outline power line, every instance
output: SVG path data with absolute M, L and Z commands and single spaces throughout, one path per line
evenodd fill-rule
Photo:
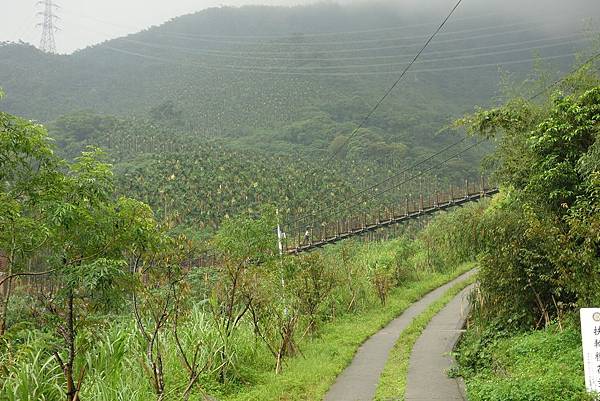
M 447 162 L 473 148 L 486 141 L 486 139 L 481 139 L 481 140 L 445 160 L 434 166 L 433 166 L 426 170 L 422 171 L 406 180 L 394 186 L 376 194 L 372 198 L 379 196 L 408 182 L 422 175 L 427 172 L 440 167 Z M 542 90 L 534 95 L 527 98 L 530 101 L 535 99 L 553 87 L 564 81 L 565 78 L 574 73 L 586 65 L 592 62 L 600 57 L 600 52 L 599 52 L 589 58 L 578 66 L 567 73 L 562 77 L 546 87 Z M 372 186 L 371 189 L 376 187 L 398 176 L 398 175 L 387 178 L 380 183 Z M 332 215 L 335 216 L 342 212 L 337 212 Z M 455 144 L 461 143 L 460 141 Z M 356 194 L 360 195 L 361 193 Z
M 414 64 L 422 64 L 442 61 L 459 60 L 488 56 L 493 56 L 540 49 L 569 45 L 574 45 L 578 43 L 587 42 L 587 38 L 576 39 L 543 45 L 474 54 L 465 54 L 449 57 L 431 58 L 418 61 Z M 329 62 L 347 60 L 366 60 L 386 58 L 412 57 L 408 55 L 352 57 L 338 58 L 295 58 L 236 56 L 224 55 L 223 57 L 230 58 L 262 60 L 296 61 Z M 312 70 L 314 71 L 341 68 L 339 69 L 380 67 L 406 65 L 406 63 L 395 62 L 393 63 L 361 64 L 318 66 L 306 66 L 302 67 L 290 66 L 273 66 L 267 65 L 247 66 L 245 67 L 268 68 L 294 70 Z M 470 52 L 477 50 L 500 48 L 516 44 L 520 45 L 525 44 L 551 40 L 552 39 L 541 39 L 527 42 L 519 42 L 508 44 L 475 48 L 463 49 L 451 49 L 443 51 L 425 53 L 428 55 L 448 53 Z M 199 52 L 192 48 L 176 46 L 155 44 L 130 40 L 125 41 L 149 47 L 178 51 L 182 53 L 194 55 L 207 54 Z M 555 39 L 579 37 L 582 35 L 566 35 Z M 208 55 L 218 57 L 222 56 L 209 54 Z
M 401 49 L 410 49 L 418 46 L 420 42 L 413 42 L 415 43 L 386 46 L 350 48 L 339 49 L 341 48 L 317 50 L 294 50 L 294 54 L 301 54 L 314 55 L 318 54 L 323 55 L 346 53 L 371 52 L 384 50 Z M 486 39 L 495 37 L 535 31 L 538 28 L 532 27 L 522 29 L 498 32 L 493 33 L 457 38 L 436 41 L 435 45 L 438 45 L 482 39 Z M 204 48 L 199 50 L 209 54 L 236 55 L 252 54 L 254 55 L 275 56 L 283 54 L 288 54 L 289 49 L 277 51 L 243 50 L 233 51 L 235 50 L 226 50 L 208 49 Z M 125 38 L 121 38 L 117 40 L 134 42 L 134 40 Z
M 152 44 L 137 40 L 124 37 L 115 39 L 118 41 L 124 41 L 152 47 L 164 47 L 177 48 L 181 50 L 188 50 L 202 54 L 208 54 L 223 55 L 223 57 L 264 59 L 267 55 L 278 56 L 288 53 L 289 49 L 278 51 L 236 50 L 230 50 L 199 48 L 193 48 L 178 46 L 158 44 Z M 314 57 L 316 54 L 327 55 L 339 53 L 360 52 L 367 52 L 391 49 L 413 48 L 419 45 L 419 42 L 413 44 L 388 46 L 341 49 L 337 48 L 335 49 L 303 51 L 294 50 L 294 54 L 309 54 Z M 510 34 L 514 34 L 532 31 L 536 29 L 535 26 L 539 26 L 551 23 L 548 21 L 544 21 L 537 24 L 527 23 L 527 28 L 518 30 L 506 31 L 462 38 L 455 38 L 447 40 L 437 40 L 436 44 L 444 44 L 492 37 Z M 452 34 L 478 31 L 510 26 L 524 25 L 522 23 L 491 26 L 484 28 L 441 33 L 437 36 Z M 151 34 L 158 36 L 165 36 L 162 32 L 158 31 Z M 379 42 L 388 40 L 390 39 L 375 39 L 374 42 Z M 396 38 L 392 40 L 407 40 L 405 36 L 404 38 Z M 337 57 L 340 59 L 350 59 L 350 57 Z M 273 43 L 264 42 L 272 47 L 274 47 Z M 273 57 L 273 59 L 284 58 L 289 57 Z M 90 29 L 90 26 L 85 26 L 86 31 Z M 413 38 L 422 38 L 426 36 L 417 36 Z M 244 42 L 244 44 L 252 44 L 252 42 Z M 366 59 L 374 57 L 365 56 Z M 104 35 L 107 33 L 98 32 Z M 258 55 L 254 57 L 248 55 Z M 313 59 L 304 59 L 307 61 Z M 556 23 L 551 26 L 555 27 Z M 564 21 L 563 17 L 560 21 Z M 181 37 L 176 38 L 181 40 Z
M 266 45 L 273 46 L 336 46 L 344 44 L 357 44 L 389 42 L 410 40 L 427 38 L 431 35 L 422 35 L 380 38 L 353 40 L 348 40 L 328 42 L 300 42 L 297 39 L 302 39 L 302 35 L 288 38 L 297 40 L 295 41 L 280 42 L 272 41 L 264 41 L 260 42 L 248 41 L 227 41 L 205 38 L 187 34 L 180 33 L 178 34 L 173 34 L 176 38 L 181 39 L 207 42 L 213 44 L 243 45 L 260 46 Z M 544 21 L 537 24 L 527 21 L 527 22 L 493 25 L 480 28 L 475 28 L 444 32 L 439 34 L 439 36 L 450 36 L 460 34 L 487 31 L 498 28 L 502 28 L 523 26 L 527 26 L 529 31 L 534 25 L 545 25 L 551 23 L 548 21 Z
M 339 36 L 360 35 L 372 33 L 380 33 L 394 31 L 398 31 L 420 27 L 431 26 L 432 22 L 414 24 L 399 26 L 360 30 L 341 31 L 329 32 L 290 32 L 285 34 L 263 35 L 259 35 L 241 34 L 237 35 L 215 34 L 201 34 L 195 35 L 187 33 L 175 32 L 153 32 L 159 36 L 172 37 L 175 35 L 187 35 L 191 37 L 210 38 L 228 38 L 232 39 L 241 38 L 268 39 L 284 39 L 296 35 L 300 35 L 303 37 L 318 37 Z M 65 13 L 115 27 L 130 30 L 138 30 L 141 28 L 128 25 L 118 24 L 97 18 L 93 16 L 77 13 L 70 11 L 65 11 Z M 465 21 L 497 16 L 497 12 L 457 18 L 456 21 Z
M 400 76 L 379 100 L 364 118 L 348 138 L 342 144 L 328 159 L 327 163 L 329 163 L 341 150 L 359 131 L 366 123 L 383 102 L 400 82 L 410 68 L 416 61 L 436 35 L 441 30 L 452 15 L 462 2 L 462 0 L 458 0 L 458 1 L 433 34 L 429 38 L 410 63 L 405 67 Z
M 232 58 L 246 60 L 258 60 L 263 61 L 267 60 L 286 61 L 297 61 L 301 62 L 305 61 L 320 62 L 346 61 L 361 60 L 396 59 L 402 57 L 407 58 L 412 56 L 405 54 L 399 54 L 376 56 L 377 55 L 367 56 L 337 57 L 322 58 L 314 57 L 297 58 L 299 57 L 276 57 L 258 56 L 223 53 L 216 53 L 206 52 L 202 49 L 180 46 L 151 43 L 136 40 L 121 38 L 120 40 L 153 48 L 170 49 L 177 50 L 187 54 L 198 55 L 205 55 L 217 57 Z M 469 52 L 483 50 L 498 49 L 518 45 L 527 45 L 536 43 L 574 38 L 573 42 L 579 42 L 582 35 L 578 33 L 576 34 L 563 35 L 554 37 L 524 41 L 517 41 L 495 45 L 455 49 L 450 49 L 434 51 L 427 51 L 426 55 L 459 53 L 469 51 Z
M 102 49 L 156 61 L 168 64 L 194 66 L 208 70 L 223 72 L 242 72 L 269 75 L 292 76 L 327 77 L 355 77 L 362 76 L 399 74 L 401 71 L 383 71 L 361 72 L 323 72 L 295 71 L 291 70 L 283 71 L 279 71 L 266 68 L 225 65 L 218 66 L 187 60 L 183 62 L 126 50 L 113 47 L 107 45 L 103 45 Z M 440 72 L 503 66 L 527 63 L 535 61 L 552 60 L 573 57 L 577 53 L 571 52 L 562 55 L 538 57 L 509 61 L 501 61 L 493 63 L 487 63 L 463 66 L 432 68 L 428 68 L 412 70 L 414 73 L 433 72 Z

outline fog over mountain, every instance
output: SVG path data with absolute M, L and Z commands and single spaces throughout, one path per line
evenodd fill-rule
M 257 4 L 276 6 L 299 6 L 311 4 L 335 4 L 364 6 L 366 4 L 373 6 L 380 4 L 397 9 L 398 13 L 423 20 L 441 18 L 455 4 L 456 0 L 410 0 L 388 1 L 342 0 L 318 2 L 310 0 L 231 0 L 227 1 L 209 0 L 178 0 L 167 2 L 160 1 L 130 0 L 125 1 L 107 0 L 101 2 L 70 0 L 62 0 L 57 13 L 61 18 L 58 24 L 62 30 L 56 33 L 58 52 L 70 52 L 98 42 L 136 32 L 153 25 L 159 25 L 177 16 L 193 13 L 212 7 L 236 7 Z M 587 16 L 600 15 L 600 3 L 593 0 L 562 1 L 558 0 L 534 0 L 522 2 L 514 0 L 501 1 L 495 0 L 463 1 L 456 13 L 456 17 L 481 14 L 498 14 L 506 17 L 537 18 L 546 14 Z M 41 18 L 37 13 L 41 9 L 32 2 L 2 0 L 0 5 L 6 5 L 7 17 L 0 28 L 0 41 L 16 41 L 20 40 L 37 45 L 41 34 L 40 29 L 36 24 Z

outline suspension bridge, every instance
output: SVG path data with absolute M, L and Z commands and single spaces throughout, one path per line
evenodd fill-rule
M 486 187 L 485 180 L 481 179 L 480 185 L 470 185 L 468 180 L 465 180 L 465 187 L 459 189 L 452 187 L 446 192 L 436 192 L 427 196 L 419 195 L 417 199 L 406 197 L 403 205 L 392 206 L 379 211 L 376 215 L 368 215 L 364 212 L 362 216 L 308 227 L 305 231 L 297 229 L 291 238 L 286 234 L 282 236 L 281 245 L 284 252 L 291 255 L 307 252 L 351 238 L 360 236 L 396 225 L 404 223 L 469 203 L 479 201 L 487 197 L 491 197 L 500 191 L 497 187 Z

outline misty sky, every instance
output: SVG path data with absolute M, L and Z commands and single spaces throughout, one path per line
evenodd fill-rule
M 293 5 L 314 3 L 314 0 L 150 0 L 55 0 L 62 7 L 57 12 L 61 19 L 58 23 L 61 31 L 56 34 L 57 48 L 58 52 L 69 52 L 108 39 L 139 31 L 149 26 L 159 24 L 177 16 L 194 12 L 210 7 L 223 6 L 238 6 L 258 3 L 268 5 Z M 42 17 L 35 14 L 43 8 L 36 5 L 37 0 L 0 0 L 0 6 L 3 11 L 3 20 L 0 26 L 0 41 L 14 41 L 21 40 L 37 45 L 41 35 L 41 28 L 35 26 Z M 348 3 L 353 0 L 335 1 L 341 3 Z
M 280 5 L 294 5 L 315 3 L 320 0 L 85 0 L 55 0 L 61 7 L 57 12 L 61 18 L 58 22 L 61 31 L 56 34 L 57 50 L 61 53 L 68 53 L 98 42 L 136 32 L 153 25 L 160 24 L 174 17 L 218 6 L 239 6 L 251 4 Z M 465 12 L 487 12 L 492 11 L 534 17 L 541 12 L 557 15 L 572 12 L 584 13 L 589 16 L 600 15 L 600 0 L 521 0 L 465 0 L 455 17 Z M 42 20 L 36 13 L 41 10 L 41 6 L 36 6 L 37 0 L 0 0 L 0 6 L 3 11 L 3 19 L 0 25 L 0 42 L 21 40 L 38 46 L 42 30 L 35 25 Z M 400 7 L 419 10 L 436 15 L 431 17 L 439 18 L 450 9 L 456 0 L 389 0 Z M 374 0 L 324 0 L 330 2 L 346 4 Z

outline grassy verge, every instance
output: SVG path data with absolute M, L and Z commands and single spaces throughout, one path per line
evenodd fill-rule
M 405 391 L 410 356 L 414 345 L 416 341 L 433 317 L 438 313 L 461 291 L 475 281 L 475 277 L 473 277 L 457 284 L 448 290 L 443 296 L 428 307 L 425 311 L 415 318 L 407 328 L 402 333 L 399 339 L 392 350 L 380 379 L 374 399 L 378 401 L 393 399 L 403 399 Z
M 374 306 L 358 314 L 345 316 L 323 327 L 320 337 L 312 339 L 301 345 L 303 355 L 289 361 L 283 374 L 277 376 L 271 373 L 264 374 L 256 385 L 244 389 L 243 393 L 232 395 L 225 399 L 238 401 L 257 400 L 263 401 L 274 400 L 318 400 L 322 398 L 337 376 L 351 361 L 358 347 L 368 338 L 386 325 L 413 303 L 429 292 L 473 268 L 473 264 L 464 264 L 451 273 L 432 273 L 422 275 L 419 280 L 394 290 L 385 307 Z
M 460 346 L 458 359 L 461 365 L 461 373 L 466 380 L 468 394 L 471 401 L 581 401 L 594 399 L 585 393 L 580 332 L 576 324 L 571 324 L 561 332 L 555 325 L 543 330 L 508 334 L 504 332 L 503 337 L 495 337 L 488 334 L 483 336 L 473 331 L 468 332 Z

